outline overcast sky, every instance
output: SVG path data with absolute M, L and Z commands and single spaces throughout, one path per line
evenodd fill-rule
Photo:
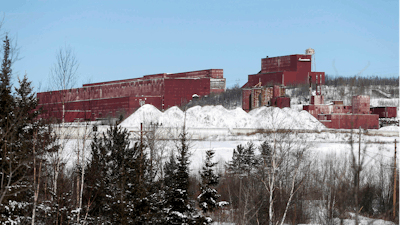
M 247 75 L 259 72 L 261 67 L 261 58 L 295 54 L 304 54 L 305 48 L 315 48 L 316 69 L 330 75 L 354 76 L 362 71 L 361 76 L 373 76 L 390 77 L 399 76 L 399 0 L 367 1 L 319 1 L 221 1 L 187 1 L 120 1 L 28 0 L 1 1 L 0 3 L 0 13 L 4 15 L 5 19 L 2 31 L 17 39 L 22 59 L 15 63 L 13 70 L 15 75 L 23 76 L 24 71 L 37 89 L 41 83 L 41 92 L 47 88 L 50 69 L 55 62 L 56 51 L 67 45 L 72 47 L 80 63 L 78 84 L 133 78 L 156 73 L 173 73 L 214 68 L 223 69 L 228 88 L 238 82 L 242 85 L 247 82 Z

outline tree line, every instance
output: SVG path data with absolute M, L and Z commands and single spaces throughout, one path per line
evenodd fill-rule
M 180 108 L 184 110 L 191 107 L 199 105 L 199 106 L 212 105 L 221 105 L 226 108 L 229 109 L 234 109 L 238 107 L 241 107 L 242 102 L 242 92 L 240 87 L 238 83 L 232 87 L 226 89 L 224 92 L 220 93 L 211 93 L 210 95 L 206 96 L 202 96 L 199 98 L 195 98 L 191 100 L 191 101 L 187 103 L 182 105 Z
M 390 77 L 370 76 L 366 77 L 360 76 L 342 77 L 344 76 L 334 76 L 326 74 L 325 77 L 325 85 L 333 86 L 335 87 L 340 86 L 344 86 L 348 85 L 353 86 L 377 86 L 382 85 L 380 86 L 386 85 L 399 87 L 399 77 Z

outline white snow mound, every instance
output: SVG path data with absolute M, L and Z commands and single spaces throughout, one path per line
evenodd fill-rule
M 191 108 L 186 111 L 186 128 L 244 128 L 277 129 L 316 129 L 320 130 L 326 127 L 306 111 L 288 108 L 266 107 L 264 106 L 253 110 L 248 113 L 240 108 L 229 110 L 220 105 L 216 106 L 196 106 Z M 134 113 L 124 120 L 120 125 L 123 127 L 135 128 L 140 127 L 140 123 L 162 123 L 163 127 L 182 127 L 185 119 L 185 113 L 176 106 L 170 108 L 164 112 L 160 111 L 152 105 L 145 104 Z
M 400 131 L 400 127 L 398 126 L 385 126 L 387 127 L 383 127 L 378 130 L 382 131 Z

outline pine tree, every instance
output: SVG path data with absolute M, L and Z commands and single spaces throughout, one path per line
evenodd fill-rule
M 25 121 L 19 121 L 15 114 L 16 112 L 15 102 L 11 92 L 12 87 L 11 82 L 12 71 L 11 67 L 10 50 L 10 41 L 6 35 L 3 46 L 3 58 L 1 66 L 0 81 L 0 129 L 1 173 L 0 213 L 2 217 L 16 221 L 20 221 L 20 217 L 26 212 L 25 210 L 29 201 L 25 196 L 18 194 L 26 187 L 30 185 L 26 178 L 28 170 L 28 160 L 29 156 L 25 148 L 27 140 L 20 139 L 24 134 L 25 130 L 23 133 L 19 133 L 21 127 L 21 123 L 25 123 Z M 14 204 L 21 207 L 12 208 L 8 207 L 9 203 Z
M 11 74 L 12 76 L 10 49 L 10 41 L 6 35 L 3 46 L 3 58 L 1 66 L 0 79 L 0 110 L 1 108 L 0 115 L 0 126 L 2 129 L 2 136 L 8 131 L 5 129 L 10 129 L 10 121 L 11 121 L 9 117 L 13 115 L 9 114 L 13 111 L 14 105 L 13 97 L 11 93 Z
M 265 141 L 260 145 L 259 149 L 260 153 L 260 157 L 257 162 L 257 166 L 258 165 L 263 168 L 270 168 L 271 166 L 272 148 L 270 145 L 267 141 Z
M 247 173 L 247 175 L 250 175 L 251 171 L 252 173 L 254 169 L 257 164 L 254 151 L 255 151 L 255 146 L 252 142 L 248 142 L 246 146 L 245 145 L 244 158 L 245 170 Z
M 164 185 L 168 187 L 172 187 L 174 186 L 173 182 L 175 182 L 175 175 L 177 171 L 177 166 L 175 157 L 172 151 L 169 158 L 169 161 L 166 162 L 164 166 L 164 173 L 165 171 L 164 180 Z
M 219 181 L 219 176 L 214 173 L 214 167 L 217 163 L 211 161 L 214 156 L 215 152 L 209 149 L 206 153 L 206 158 L 205 163 L 200 174 L 202 179 L 200 190 L 201 194 L 198 197 L 199 205 L 203 212 L 206 214 L 213 211 L 223 204 L 217 201 L 220 196 L 217 191 L 213 188 L 218 185 Z
M 164 166 L 164 171 L 165 173 L 163 181 L 165 193 L 164 199 L 165 197 L 165 203 L 166 207 L 165 208 L 169 211 L 174 203 L 175 199 L 174 192 L 177 188 L 176 180 L 177 166 L 176 160 L 174 155 L 172 151 L 169 158 L 169 161 L 166 162 Z
M 11 133 L 12 129 L 13 114 L 12 113 L 14 109 L 14 101 L 11 92 L 12 85 L 11 84 L 11 79 L 12 71 L 11 67 L 10 50 L 10 41 L 6 35 L 3 46 L 3 58 L 1 66 L 0 77 L 0 125 L 1 131 L 0 135 L 2 141 L 10 138 L 7 134 Z M 7 147 L 4 145 L 10 145 L 2 142 L 2 148 Z
M 26 76 L 21 80 L 19 78 L 19 87 L 15 88 L 15 92 L 13 96 L 11 80 L 12 72 L 11 65 L 12 67 L 10 41 L 6 35 L 3 46 L 3 56 L 0 74 L 0 165 L 1 169 L 0 202 L 0 221 L 6 221 L 20 223 L 24 223 L 31 220 L 30 214 L 33 222 L 35 215 L 35 208 L 37 204 L 40 190 L 40 176 L 46 160 L 44 156 L 47 152 L 54 150 L 55 146 L 52 145 L 53 139 L 49 128 L 44 120 L 38 120 L 37 116 L 40 111 L 36 110 L 37 102 L 33 92 L 31 85 Z
M 99 223 L 110 221 L 117 224 L 145 223 L 149 218 L 150 205 L 149 200 L 150 191 L 153 180 L 150 176 L 147 155 L 141 150 L 145 147 L 137 143 L 132 147 L 130 146 L 129 135 L 126 129 L 115 126 L 107 130 L 107 134 L 103 134 L 102 138 L 95 137 L 91 146 L 92 158 L 87 167 L 85 201 L 90 205 L 89 212 L 92 219 Z
M 232 160 L 227 163 L 226 168 L 227 172 L 233 174 L 241 176 L 249 175 L 255 167 L 257 163 L 254 152 L 255 148 L 254 144 L 252 142 L 248 142 L 246 146 L 239 144 L 233 152 Z
M 266 180 L 269 172 L 271 172 L 272 162 L 272 150 L 273 150 L 269 143 L 265 141 L 258 147 L 260 153 L 261 154 L 257 156 L 256 161 L 256 176 L 262 180 Z
M 109 203 L 109 197 L 111 197 L 111 192 L 108 185 L 109 181 L 108 168 L 108 155 L 107 157 L 108 152 L 104 145 L 104 138 L 99 138 L 96 133 L 91 144 L 91 159 L 88 163 L 86 171 L 85 181 L 86 187 L 84 193 L 84 201 L 86 206 L 86 210 L 91 217 L 90 219 L 95 223 L 99 223 L 107 221 L 111 214 L 111 207 Z
M 188 142 L 186 137 L 187 133 L 183 132 L 180 139 L 179 145 L 177 146 L 176 167 L 174 174 L 168 174 L 171 180 L 171 184 L 167 186 L 169 196 L 167 196 L 167 204 L 169 207 L 168 211 L 169 211 L 167 220 L 172 224 L 178 224 L 187 223 L 193 210 L 193 209 L 189 203 L 188 191 L 189 183 L 189 149 Z M 175 164 L 172 160 L 171 165 Z
M 237 148 L 233 150 L 232 160 L 227 163 L 226 166 L 226 170 L 228 173 L 235 174 L 240 174 L 243 172 L 244 166 L 244 147 L 240 144 L 235 147 Z
M 166 207 L 164 209 L 166 216 L 164 219 L 163 224 L 209 224 L 205 217 L 200 216 L 193 206 L 188 194 L 189 182 L 189 165 L 190 163 L 189 158 L 190 154 L 189 149 L 189 144 L 186 132 L 184 128 L 177 146 L 176 164 L 175 161 L 175 157 L 171 154 L 170 162 L 166 164 L 165 173 L 166 186 L 165 203 Z

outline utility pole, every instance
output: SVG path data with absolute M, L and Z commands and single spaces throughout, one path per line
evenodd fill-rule
M 396 141 L 397 141 L 395 138 L 395 143 L 394 160 L 394 180 L 393 197 L 393 220 L 395 220 L 396 216 L 396 182 L 397 176 L 396 159 L 397 159 L 396 156 Z
M 361 151 L 361 132 L 362 134 L 361 125 L 359 128 L 359 146 L 358 157 L 358 161 L 355 166 L 356 171 L 356 186 L 355 195 L 356 213 L 356 219 L 355 224 L 358 225 L 359 223 L 359 201 L 358 197 L 359 189 L 359 183 L 360 177 L 361 163 L 360 159 Z
M 140 123 L 140 143 L 142 146 L 143 136 L 143 123 Z
M 142 174 L 143 176 L 143 167 L 142 162 L 143 164 L 143 123 L 140 123 L 140 147 L 139 145 L 140 149 L 140 169 L 139 182 L 141 182 Z

